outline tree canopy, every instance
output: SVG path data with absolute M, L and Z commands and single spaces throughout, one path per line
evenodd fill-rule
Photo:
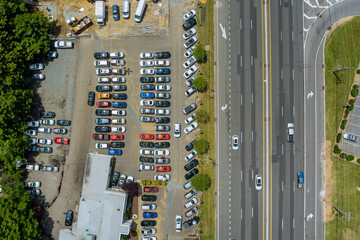
M 203 154 L 206 153 L 209 147 L 209 143 L 206 139 L 200 138 L 202 139 L 197 139 L 194 144 L 194 148 L 199 154 Z
M 197 88 L 198 91 L 204 91 L 206 88 L 208 84 L 206 80 L 201 76 L 199 77 L 198 77 L 193 81 L 193 85 Z
M 207 123 L 209 120 L 209 116 L 206 110 L 204 109 L 200 109 L 196 112 L 195 119 L 202 123 Z
M 208 175 L 207 174 L 203 174 L 199 173 L 201 174 L 197 174 L 191 179 L 191 183 L 194 188 L 198 191 L 205 191 L 210 187 L 211 181 Z
M 202 45 L 201 44 L 197 44 L 193 52 L 193 56 L 195 56 L 195 57 L 199 63 L 202 63 L 206 61 L 207 55 L 206 51 Z

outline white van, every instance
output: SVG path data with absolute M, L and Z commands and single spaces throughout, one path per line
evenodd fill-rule
M 135 16 L 134 18 L 136 22 L 141 22 L 144 12 L 146 5 L 146 1 L 144 0 L 140 0 L 136 11 Z
M 123 12 L 122 14 L 124 19 L 128 19 L 130 15 L 130 7 L 129 2 L 128 0 L 124 0 L 123 3 Z

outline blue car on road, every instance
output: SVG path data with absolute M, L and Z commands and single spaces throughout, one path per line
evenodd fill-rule
M 117 108 L 126 108 L 127 107 L 127 103 L 125 102 L 112 102 L 112 107 Z
M 122 155 L 122 150 L 116 149 L 109 149 L 108 152 L 108 154 L 113 155 Z
M 156 212 L 144 212 L 143 214 L 143 218 L 157 218 L 157 216 L 158 216 Z
M 152 99 L 155 98 L 155 94 L 151 92 L 141 92 L 140 95 L 141 99 L 142 98 Z
M 167 75 L 171 74 L 171 70 L 168 68 L 159 68 L 155 69 L 155 74 L 162 75 Z

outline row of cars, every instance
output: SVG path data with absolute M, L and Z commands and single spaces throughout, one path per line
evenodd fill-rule
M 93 64 L 96 69 L 97 79 L 97 83 L 100 84 L 96 86 L 97 96 L 100 101 L 96 101 L 96 108 L 95 113 L 97 117 L 95 120 L 96 127 L 93 136 L 94 140 L 106 141 L 110 140 L 113 142 L 107 143 L 98 142 L 94 144 L 96 149 L 107 149 L 109 155 L 122 155 L 123 153 L 122 148 L 125 148 L 125 143 L 119 140 L 124 140 L 124 136 L 122 133 L 126 132 L 126 126 L 122 126 L 126 124 L 126 119 L 124 118 L 127 114 L 126 107 L 127 109 L 127 103 L 123 101 L 110 101 L 111 98 L 115 100 L 127 100 L 127 94 L 122 92 L 127 91 L 126 81 L 126 77 L 116 76 L 108 77 L 108 75 L 125 75 L 126 73 L 125 67 L 126 62 L 124 58 L 126 53 L 119 51 L 117 52 L 95 52 L 94 55 L 95 60 L 94 60 Z M 95 103 L 95 92 L 90 91 L 88 97 L 88 105 L 92 107 Z M 119 66 L 124 68 L 116 69 L 114 68 L 110 69 L 110 66 L 114 67 Z M 107 118 L 109 117 L 116 117 L 114 118 Z

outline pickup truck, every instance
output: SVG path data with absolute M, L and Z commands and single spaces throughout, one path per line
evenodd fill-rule
M 287 131 L 288 135 L 287 140 L 289 142 L 293 142 L 294 128 L 294 124 L 292 123 L 288 123 L 287 126 Z
M 298 171 L 300 172 L 297 172 L 297 186 L 300 190 L 301 189 L 303 188 L 304 180 L 304 173 L 302 171 Z
M 69 41 L 55 41 L 54 43 L 54 47 L 56 48 L 65 49 L 73 48 L 73 42 Z

